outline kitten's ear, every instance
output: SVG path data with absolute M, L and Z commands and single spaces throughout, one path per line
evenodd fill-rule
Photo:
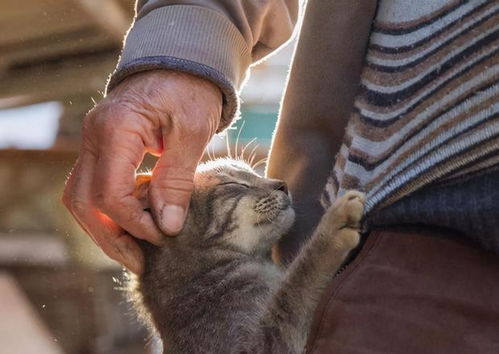
M 134 192 L 134 196 L 138 199 L 144 209 L 146 209 L 150 208 L 150 205 L 148 196 L 148 192 L 151 179 L 151 175 L 149 174 L 138 174 L 136 177 L 136 187 Z

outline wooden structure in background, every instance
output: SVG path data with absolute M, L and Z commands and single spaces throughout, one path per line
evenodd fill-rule
M 19 288 L 16 281 L 10 276 L 0 272 L 0 294 L 2 294 L 2 301 L 0 301 L 0 316 L 3 320 L 0 323 L 0 354 L 22 353 L 25 354 L 61 354 L 63 353 L 57 342 L 53 339 L 38 317 L 36 312 Z
M 107 77 L 114 67 L 122 42 L 123 37 L 131 21 L 133 13 L 133 1 L 129 0 L 23 0 L 22 2 L 8 1 L 0 1 L 0 108 L 10 107 L 50 100 L 66 100 L 74 96 L 102 90 Z
M 51 339 L 56 340 L 64 354 L 144 354 L 145 330 L 137 323 L 123 294 L 119 280 L 123 278 L 120 266 L 106 258 L 102 253 L 83 232 L 70 216 L 60 201 L 65 179 L 77 155 L 77 151 L 47 150 L 0 150 L 0 272 L 7 273 L 16 280 L 18 290 L 31 304 L 32 311 L 28 313 L 42 321 Z M 10 316 L 17 316 L 14 312 L 4 313 L 0 314 L 4 326 L 10 326 Z M 0 290 L 0 303 L 4 302 L 5 293 Z M 25 353 L 13 351 L 9 353 Z
M 122 44 L 122 39 L 133 17 L 133 0 L 25 0 L 21 1 L 0 1 L 0 108 L 12 108 L 47 101 L 58 101 L 66 108 L 60 120 L 58 141 L 55 148 L 47 151 L 0 150 L 0 270 L 9 276 L 0 276 L 0 303 L 9 306 L 0 308 L 3 326 L 0 331 L 13 339 L 12 343 L 3 338 L 0 353 L 80 354 L 129 354 L 144 353 L 145 330 L 137 324 L 120 289 L 121 285 L 112 280 L 121 278 L 121 269 L 101 254 L 71 219 L 59 201 L 65 179 L 77 155 L 81 121 L 87 111 L 100 99 L 108 76 L 114 69 Z M 20 336 L 23 332 L 31 336 L 26 341 Z M 28 349 L 35 344 L 38 350 Z
M 58 145 L 68 149 L 76 149 L 81 119 L 93 105 L 93 100 L 100 100 L 107 78 L 114 68 L 121 48 L 124 35 L 130 24 L 134 13 L 133 0 L 24 0 L 20 2 L 12 1 L 0 1 L 0 109 L 9 108 L 52 100 L 61 102 L 67 110 L 61 121 Z
M 122 285 L 113 283 L 112 277 L 120 278 L 121 271 L 117 265 L 107 259 L 82 231 L 65 210 L 59 200 L 66 177 L 77 156 L 81 122 L 86 112 L 100 99 L 108 77 L 115 67 L 122 44 L 123 37 L 132 20 L 134 0 L 23 0 L 19 1 L 0 1 L 0 109 L 17 107 L 47 101 L 58 101 L 65 107 L 60 121 L 57 143 L 51 150 L 41 151 L 0 150 L 0 270 L 7 273 L 16 280 L 15 291 L 10 280 L 0 278 L 18 299 L 20 308 L 28 308 L 27 298 L 32 308 L 23 312 L 38 320 L 21 326 L 31 326 L 41 319 L 45 328 L 42 335 L 58 342 L 58 349 L 49 348 L 47 353 L 90 354 L 128 354 L 151 353 L 153 349 L 144 349 L 145 331 L 136 323 L 118 288 Z M 262 90 L 261 81 L 269 75 L 255 75 L 257 83 L 247 85 L 252 93 L 243 98 L 247 105 L 271 105 L 271 111 L 276 110 L 287 69 L 288 55 L 273 67 L 274 82 L 283 82 L 276 87 L 268 80 L 266 89 Z M 266 155 L 267 146 L 263 146 L 257 151 L 257 160 Z M 225 154 L 225 144 L 222 145 L 215 155 Z M 149 157 L 144 166 L 152 166 L 155 160 Z M 4 324 L 10 324 L 3 318 L 12 316 L 0 314 Z M 5 300 L 0 290 L 0 303 Z

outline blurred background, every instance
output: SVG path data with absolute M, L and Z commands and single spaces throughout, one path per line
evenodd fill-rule
M 148 333 L 136 320 L 124 298 L 122 290 L 122 271 L 118 265 L 108 260 L 79 228 L 59 202 L 66 177 L 78 154 L 81 121 L 88 110 L 101 99 L 108 75 L 113 71 L 120 51 L 123 37 L 132 21 L 134 0 L 24 0 L 20 1 L 0 1 L 0 354 L 74 354 L 149 353 Z M 226 138 L 234 149 L 234 141 L 239 135 L 239 146 L 253 142 L 258 159 L 266 156 L 277 117 L 278 106 L 285 81 L 293 45 L 289 45 L 265 63 L 253 68 L 251 78 L 243 92 L 242 118 L 225 137 L 215 137 L 209 148 L 213 154 L 222 155 L 227 153 Z M 151 157 L 146 163 L 150 166 L 155 162 Z

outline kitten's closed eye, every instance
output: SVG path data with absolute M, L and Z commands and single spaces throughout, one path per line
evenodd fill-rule
M 222 183 L 217 186 L 225 186 L 229 185 L 240 186 L 247 188 L 251 188 L 250 187 L 249 185 L 237 182 L 224 182 L 226 183 Z

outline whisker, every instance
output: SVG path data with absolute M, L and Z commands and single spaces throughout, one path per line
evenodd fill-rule
M 227 133 L 226 133 L 225 137 L 226 142 L 226 146 L 227 152 L 228 157 L 232 159 L 232 156 L 230 148 L 229 138 L 229 134 Z
M 273 225 L 278 226 L 280 225 L 273 220 L 275 219 L 271 219 L 270 216 L 267 216 L 266 219 L 267 222 Z
M 249 163 L 251 167 L 253 164 L 253 162 L 256 156 L 256 151 L 259 146 L 257 143 L 257 146 L 256 144 L 250 153 L 249 158 L 248 164 Z
M 240 157 L 238 155 L 238 145 L 241 133 L 243 129 L 245 124 L 245 120 L 243 120 L 240 127 L 236 138 L 235 147 L 235 151 L 234 156 L 235 154 L 235 159 L 240 159 Z
M 208 159 L 209 160 L 213 160 L 211 153 L 210 155 L 209 144 L 205 150 L 205 154 L 207 155 Z
M 211 147 L 213 159 L 214 161 L 216 158 L 216 156 L 214 144 L 212 144 Z
M 243 147 L 241 155 L 242 160 L 246 159 L 245 158 L 245 155 L 244 157 L 247 148 L 253 143 L 255 142 L 257 138 L 256 137 L 252 139 Z
M 263 158 L 258 161 L 253 165 L 252 166 L 253 169 L 255 169 L 259 166 L 266 163 L 268 159 L 268 157 L 265 157 Z

